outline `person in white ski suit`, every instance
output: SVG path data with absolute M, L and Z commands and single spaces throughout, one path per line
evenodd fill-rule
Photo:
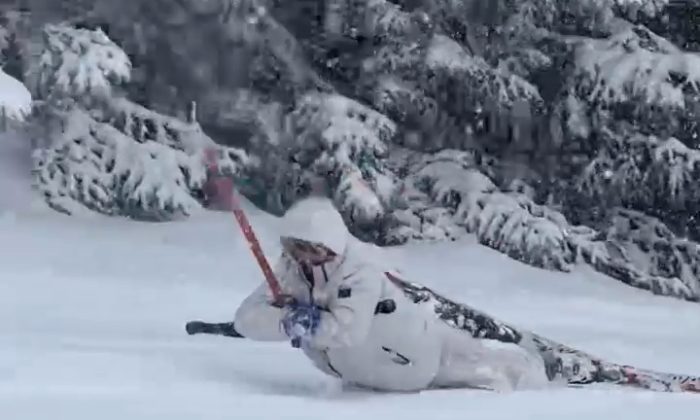
M 503 391 L 544 386 L 548 381 L 543 361 L 540 357 L 515 345 L 473 338 L 469 333 L 451 327 L 437 317 L 430 306 L 412 302 L 388 277 L 378 261 L 379 248 L 356 239 L 348 231 L 340 215 L 329 200 L 315 197 L 301 200 L 284 215 L 282 239 L 283 252 L 275 271 L 283 293 L 289 298 L 286 305 L 275 304 L 268 286 L 263 283 L 244 300 L 236 312 L 234 326 L 246 338 L 261 341 L 291 341 L 295 347 L 300 347 L 318 369 L 352 386 L 384 391 L 418 391 L 431 388 L 475 387 Z

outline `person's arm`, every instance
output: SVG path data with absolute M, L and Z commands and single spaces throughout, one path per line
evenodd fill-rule
M 236 329 L 239 333 L 247 338 L 258 341 L 286 341 L 289 339 L 281 327 L 280 322 L 284 314 L 283 308 L 272 305 L 272 297 L 268 289 L 267 284 L 263 283 L 250 294 L 241 304 L 237 310 L 235 315 L 234 324 Z
M 267 284 L 263 282 L 242 302 L 236 312 L 234 322 L 236 330 L 242 335 L 250 339 L 260 341 L 289 341 L 288 337 L 281 326 L 281 321 L 286 312 L 285 308 L 273 305 L 273 296 Z M 292 271 L 288 261 L 284 258 L 280 258 L 274 271 L 277 278 L 281 284 L 283 292 L 288 284 L 294 280 L 289 277 L 296 275 Z
M 370 267 L 362 268 L 358 267 L 350 270 L 340 270 L 336 275 L 343 276 L 338 293 L 330 302 L 326 310 L 321 311 L 320 322 L 310 341 L 313 345 L 321 347 L 334 348 L 349 346 L 362 342 L 367 336 L 371 327 L 376 307 L 381 295 L 383 278 L 381 272 Z

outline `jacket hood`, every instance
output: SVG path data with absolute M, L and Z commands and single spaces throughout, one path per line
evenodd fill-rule
M 297 202 L 283 215 L 281 236 L 285 236 L 322 244 L 337 254 L 342 256 L 347 248 L 350 235 L 342 217 L 330 199 L 319 197 L 310 197 Z

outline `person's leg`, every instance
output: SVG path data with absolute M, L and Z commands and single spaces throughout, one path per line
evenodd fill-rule
M 518 389 L 529 389 L 547 386 L 548 380 L 543 362 L 541 358 L 514 344 L 500 342 L 492 340 L 485 340 L 475 339 L 465 332 L 450 327 L 446 325 L 442 335 L 444 345 L 440 369 L 433 382 L 433 387 L 461 387 L 486 388 L 498 391 L 508 391 Z
M 464 352 L 453 347 L 445 349 L 438 372 L 432 383 L 432 387 L 441 388 L 477 388 L 488 389 L 498 391 L 507 391 L 512 390 L 511 384 L 502 369 L 495 369 L 489 364 L 485 363 L 484 348 L 478 349 L 471 345 L 469 350 Z

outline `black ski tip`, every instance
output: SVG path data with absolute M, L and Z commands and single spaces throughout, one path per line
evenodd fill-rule
M 193 335 L 199 333 L 201 333 L 204 329 L 204 323 L 200 321 L 190 321 L 185 324 L 185 329 L 188 335 Z
M 186 323 L 185 328 L 186 332 L 190 335 L 201 334 L 206 334 L 223 336 L 237 338 L 244 338 L 235 328 L 234 322 L 212 323 L 201 321 L 190 321 Z

